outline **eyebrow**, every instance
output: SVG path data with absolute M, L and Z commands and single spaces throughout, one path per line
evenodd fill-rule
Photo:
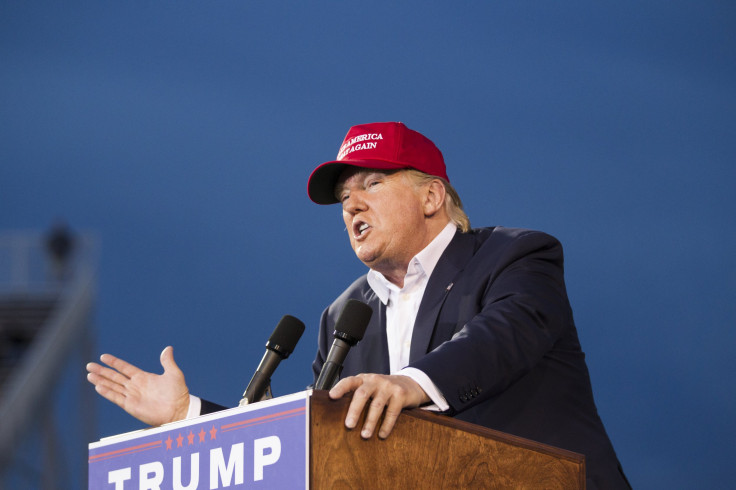
M 344 183 L 350 178 L 354 177 L 357 175 L 362 175 L 361 180 L 363 181 L 372 175 L 377 174 L 385 178 L 389 177 L 399 171 L 396 170 L 368 169 L 365 169 L 354 172 L 349 178 L 337 183 L 335 187 L 335 198 L 339 201 L 342 193 L 345 187 Z
M 341 181 L 343 182 L 338 182 L 335 186 L 334 194 L 335 198 L 339 201 L 341 200 L 341 195 L 343 192 L 345 188 L 345 180 Z
M 369 175 L 369 170 L 363 170 L 361 171 L 357 171 L 351 175 L 348 179 L 344 179 L 336 184 L 334 193 L 336 198 L 340 200 L 341 195 L 345 188 L 345 182 L 349 179 L 359 174 L 364 174 Z M 365 177 L 362 178 L 365 179 Z

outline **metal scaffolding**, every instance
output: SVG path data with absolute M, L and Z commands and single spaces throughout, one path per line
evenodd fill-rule
M 98 254 L 97 240 L 86 234 L 72 234 L 64 228 L 56 228 L 49 233 L 31 232 L 0 232 L 0 488 L 33 488 L 46 489 L 86 487 L 86 443 L 96 438 L 95 402 L 93 390 L 87 389 L 83 365 L 93 354 L 93 322 Z

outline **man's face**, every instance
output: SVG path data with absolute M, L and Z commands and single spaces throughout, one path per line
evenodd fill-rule
M 399 279 L 402 284 L 409 261 L 432 240 L 427 235 L 423 205 L 422 188 L 415 186 L 403 172 L 387 172 L 378 170 L 348 167 L 341 175 L 336 186 L 336 195 L 342 204 L 343 216 L 352 247 L 359 259 L 369 267 L 382 273 L 390 280 Z

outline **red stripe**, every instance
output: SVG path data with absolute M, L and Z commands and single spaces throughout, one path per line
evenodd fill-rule
M 259 417 L 221 426 L 221 430 L 225 431 L 238 429 L 242 426 L 252 425 L 279 418 L 283 418 L 286 416 L 293 416 L 306 411 L 306 407 L 299 407 L 297 408 L 265 416 Z
M 290 418 L 301 415 L 300 413 L 291 414 L 282 416 L 268 420 L 254 420 L 253 422 L 246 425 L 239 426 L 226 429 L 222 429 L 222 433 L 237 430 L 244 429 L 252 427 L 256 425 L 273 422 Z
M 126 455 L 133 452 L 138 452 L 151 449 L 162 446 L 162 441 L 160 440 L 140 445 L 99 454 L 89 457 L 89 463 L 94 462 L 101 459 L 108 459 L 121 456 Z

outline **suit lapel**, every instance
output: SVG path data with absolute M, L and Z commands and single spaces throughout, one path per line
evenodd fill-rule
M 474 238 L 472 234 L 456 232 L 455 236 L 441 256 L 428 282 L 413 328 L 410 352 L 410 363 L 427 354 L 431 339 L 436 327 L 437 318 L 459 272 L 461 272 L 472 257 L 474 252 Z
M 370 335 L 364 337 L 361 342 L 366 342 L 361 363 L 365 368 L 360 372 L 381 373 L 389 374 L 390 368 L 387 337 L 385 325 L 386 325 L 386 306 L 377 298 L 371 305 L 374 310 L 373 317 L 370 323 L 371 329 Z
M 344 363 L 342 377 L 368 372 L 375 373 L 389 374 L 389 360 L 386 330 L 386 308 L 373 291 L 367 286 L 363 298 L 358 298 L 370 305 L 373 310 L 372 316 L 363 338 L 357 345 L 351 349 Z

